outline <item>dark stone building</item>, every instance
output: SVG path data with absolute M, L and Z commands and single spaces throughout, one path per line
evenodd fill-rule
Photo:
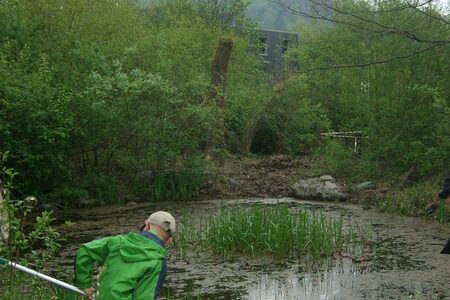
M 274 73 L 280 69 L 283 65 L 284 57 L 290 47 L 298 45 L 299 41 L 298 34 L 282 31 L 271 30 L 261 29 L 260 32 L 259 43 L 260 41 L 260 56 L 264 59 L 265 63 L 265 71 L 269 73 Z

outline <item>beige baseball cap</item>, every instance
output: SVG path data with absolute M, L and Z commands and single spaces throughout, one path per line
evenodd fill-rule
M 174 218 L 170 213 L 163 211 L 159 211 L 150 215 L 145 222 L 145 224 L 147 224 L 154 225 L 159 227 L 165 231 L 170 235 L 172 235 L 176 230 L 176 223 Z

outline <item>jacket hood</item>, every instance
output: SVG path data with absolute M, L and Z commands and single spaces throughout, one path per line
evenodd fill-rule
M 143 235 L 136 233 L 128 233 L 122 240 L 119 247 L 120 247 L 119 252 L 125 262 L 137 262 L 147 260 L 162 260 L 166 256 L 167 250 L 163 247 L 154 241 Z

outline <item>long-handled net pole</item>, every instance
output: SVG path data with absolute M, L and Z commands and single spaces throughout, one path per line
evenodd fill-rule
M 85 292 L 78 288 L 74 286 L 46 275 L 18 264 L 10 261 L 2 257 L 0 257 L 0 265 L 6 265 L 23 272 L 39 278 L 59 286 L 66 289 L 74 292 L 84 296 L 86 295 Z

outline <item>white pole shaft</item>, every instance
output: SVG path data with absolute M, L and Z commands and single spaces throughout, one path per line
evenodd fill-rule
M 86 295 L 85 292 L 78 288 L 72 285 L 66 283 L 33 270 L 20 265 L 13 262 L 8 262 L 8 265 L 13 268 L 17 269 L 23 272 L 47 281 L 54 284 L 59 286 L 77 293 L 84 296 Z

